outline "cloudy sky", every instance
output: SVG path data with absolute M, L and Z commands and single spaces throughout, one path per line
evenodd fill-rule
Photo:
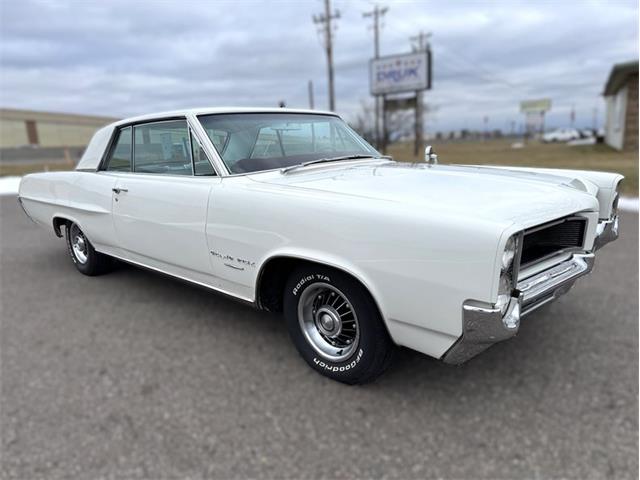
M 325 57 L 312 15 L 324 10 L 321 0 L 253 1 L 66 1 L 0 0 L 1 39 L 0 44 L 1 80 L 0 106 L 104 115 L 119 117 L 185 107 L 233 105 L 246 106 L 274 106 L 283 99 L 289 107 L 307 107 L 307 81 L 314 80 L 316 107 L 327 108 Z M 547 125 L 566 126 L 573 106 L 578 126 L 591 126 L 595 107 L 602 123 L 604 108 L 600 94 L 613 63 L 638 59 L 638 1 L 454 1 L 381 2 L 389 6 L 381 36 L 381 55 L 410 51 L 409 37 L 423 30 L 432 33 L 431 43 L 434 54 L 434 86 L 424 97 L 429 107 L 427 126 L 429 131 L 482 127 L 483 117 L 488 115 L 490 128 L 511 129 L 511 122 L 523 123 L 517 104 L 523 99 L 549 97 L 554 102 Z M 337 111 L 349 119 L 358 113 L 362 101 L 369 101 L 368 62 L 373 52 L 372 31 L 361 13 L 374 5 L 369 0 L 333 0 L 332 5 L 342 13 L 334 33 Z

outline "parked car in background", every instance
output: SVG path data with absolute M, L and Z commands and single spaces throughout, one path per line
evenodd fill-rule
M 527 168 L 440 165 L 430 148 L 425 153 L 427 163 L 407 164 L 382 156 L 334 113 L 280 109 L 197 109 L 135 117 L 108 125 L 95 134 L 74 172 L 35 173 L 22 178 L 18 198 L 29 218 L 65 237 L 70 258 L 79 272 L 89 276 L 108 272 L 115 258 L 186 280 L 270 311 L 284 312 L 289 333 L 302 358 L 315 370 L 335 380 L 351 384 L 372 381 L 388 366 L 395 345 L 402 345 L 453 364 L 461 364 L 496 343 L 516 335 L 523 316 L 556 299 L 592 269 L 597 249 L 618 237 L 618 187 L 623 176 L 613 173 Z
M 551 143 L 552 142 L 567 142 L 576 139 L 581 138 L 580 132 L 576 129 L 572 128 L 560 128 L 543 134 L 542 138 L 543 142 Z
M 579 130 L 580 139 L 581 138 L 591 138 L 596 136 L 596 132 L 592 129 L 586 128 L 588 129 L 583 129 Z

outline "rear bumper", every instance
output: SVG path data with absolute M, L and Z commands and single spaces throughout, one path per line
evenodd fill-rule
M 517 289 L 513 292 L 511 300 L 504 315 L 495 305 L 484 304 L 476 301 L 466 301 L 463 306 L 463 334 L 458 340 L 445 354 L 442 358 L 444 362 L 452 364 L 461 364 L 483 351 L 495 343 L 511 338 L 517 334 L 521 317 L 554 300 L 569 290 L 577 279 L 589 273 L 593 268 L 595 256 L 591 254 L 574 254 L 570 259 L 544 271 L 518 282 Z

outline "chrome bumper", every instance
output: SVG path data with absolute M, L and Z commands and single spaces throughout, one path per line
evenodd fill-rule
M 552 301 L 569 290 L 573 285 L 577 279 L 591 272 L 595 259 L 595 255 L 591 253 L 589 254 L 574 254 L 570 259 L 544 271 L 518 282 L 517 289 L 522 292 L 523 297 L 522 302 L 523 306 L 522 315 L 526 315 L 546 303 Z
M 619 222 L 617 214 L 616 216 L 609 220 L 601 220 L 598 224 L 596 230 L 596 237 L 594 241 L 594 250 L 597 250 L 607 244 L 615 240 L 619 237 Z
M 466 301 L 463 306 L 463 334 L 458 340 L 445 354 L 442 358 L 445 363 L 456 364 L 461 364 L 483 351 L 495 343 L 513 337 L 518 331 L 521 317 L 555 299 L 569 290 L 577 279 L 587 274 L 593 269 L 595 254 L 575 254 L 570 259 L 544 271 L 518 282 L 517 288 L 513 294 L 504 316 L 498 307 L 474 301 Z

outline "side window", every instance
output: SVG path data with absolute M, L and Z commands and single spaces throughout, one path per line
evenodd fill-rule
M 134 126 L 134 168 L 135 172 L 178 175 L 192 175 L 192 165 L 190 141 L 188 128 L 185 120 L 177 120 L 138 125 Z
M 204 151 L 198 141 L 193 134 L 193 132 L 190 132 L 191 136 L 191 144 L 193 163 L 194 171 L 195 175 L 200 175 L 204 176 L 209 175 L 216 175 L 215 171 L 211 165 Z
M 118 136 L 115 142 L 106 170 L 109 171 L 131 172 L 131 155 L 132 127 L 127 127 L 118 131 Z

